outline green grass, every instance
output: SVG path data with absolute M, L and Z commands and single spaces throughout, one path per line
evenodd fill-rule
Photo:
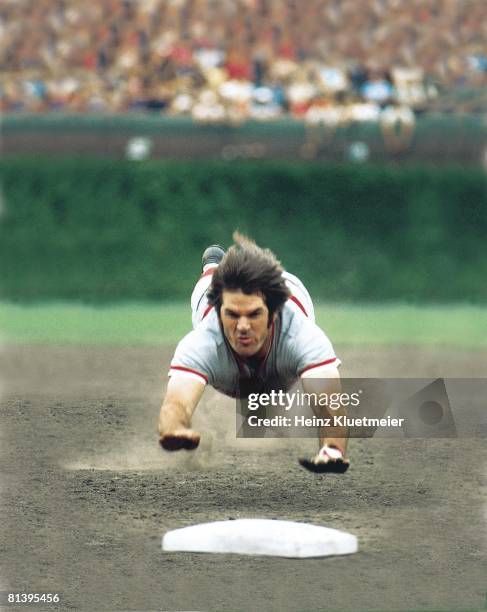
M 28 306 L 0 302 L 0 339 L 5 343 L 18 343 L 135 346 L 173 344 L 191 329 L 189 303 L 143 304 L 135 303 L 103 307 L 94 307 L 65 303 L 58 303 Z M 463 305 L 438 306 L 382 305 L 319 304 L 316 309 L 317 321 L 327 333 L 334 344 L 363 346 L 378 345 L 437 345 L 481 349 L 487 348 L 487 307 Z

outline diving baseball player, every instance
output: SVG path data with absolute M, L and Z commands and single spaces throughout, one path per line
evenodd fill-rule
M 340 363 L 327 336 L 315 323 L 313 304 L 307 291 L 298 278 L 284 271 L 271 251 L 257 246 L 253 241 L 235 231 L 234 238 L 235 244 L 226 252 L 216 244 L 208 248 L 203 255 L 203 273 L 196 285 L 191 298 L 193 330 L 180 341 L 171 362 L 167 392 L 160 411 L 159 424 L 160 445 L 167 451 L 196 449 L 200 441 L 200 434 L 191 428 L 191 419 L 207 384 L 227 395 L 237 397 L 242 388 L 262 389 L 269 382 L 274 389 L 287 390 L 300 377 L 304 393 L 319 394 L 340 393 L 341 389 L 338 367 Z M 312 459 L 299 459 L 303 467 L 316 472 L 345 472 L 350 463 L 345 456 L 348 434 L 347 427 L 329 427 L 319 431 L 319 453 Z M 318 417 L 330 416 L 327 406 L 311 406 Z M 341 406 L 334 414 L 346 414 Z

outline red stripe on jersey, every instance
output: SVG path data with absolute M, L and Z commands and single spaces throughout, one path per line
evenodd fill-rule
M 308 315 L 304 307 L 300 301 L 293 295 L 291 295 L 288 299 L 294 302 L 302 311 L 305 315 L 307 318 L 308 316 Z
M 202 319 L 203 320 L 209 313 L 212 310 L 213 306 L 214 305 L 208 305 L 208 306 L 203 314 Z
M 217 266 L 216 265 L 213 267 L 208 269 L 204 272 L 202 274 L 200 277 L 200 279 L 213 274 Z
M 201 377 L 205 380 L 206 383 L 208 383 L 208 378 L 203 374 L 195 370 L 182 366 L 170 366 L 170 370 L 178 370 L 192 373 L 197 375 Z
M 336 357 L 324 361 L 316 364 L 314 364 L 310 365 L 301 370 L 298 374 L 300 376 L 305 372 L 311 369 L 323 366 L 332 363 L 336 361 Z

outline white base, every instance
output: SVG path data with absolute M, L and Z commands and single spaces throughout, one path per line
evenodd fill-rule
M 204 552 L 211 553 L 233 553 L 251 555 L 264 555 L 297 558 L 318 557 L 356 553 L 358 549 L 357 537 L 351 534 L 327 527 L 289 521 L 260 519 L 240 519 L 200 524 L 167 532 L 162 539 L 162 548 L 166 551 Z

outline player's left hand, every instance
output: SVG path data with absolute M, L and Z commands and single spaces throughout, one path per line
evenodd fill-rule
M 192 429 L 182 427 L 173 431 L 164 433 L 160 438 L 159 442 L 163 449 L 169 451 L 175 451 L 183 449 L 188 450 L 193 450 L 197 448 L 200 441 L 200 434 Z
M 344 457 L 341 450 L 333 446 L 329 446 L 325 444 L 313 459 L 303 458 L 299 458 L 299 463 L 307 470 L 317 473 L 336 473 L 343 474 L 348 470 L 350 463 L 348 459 Z

